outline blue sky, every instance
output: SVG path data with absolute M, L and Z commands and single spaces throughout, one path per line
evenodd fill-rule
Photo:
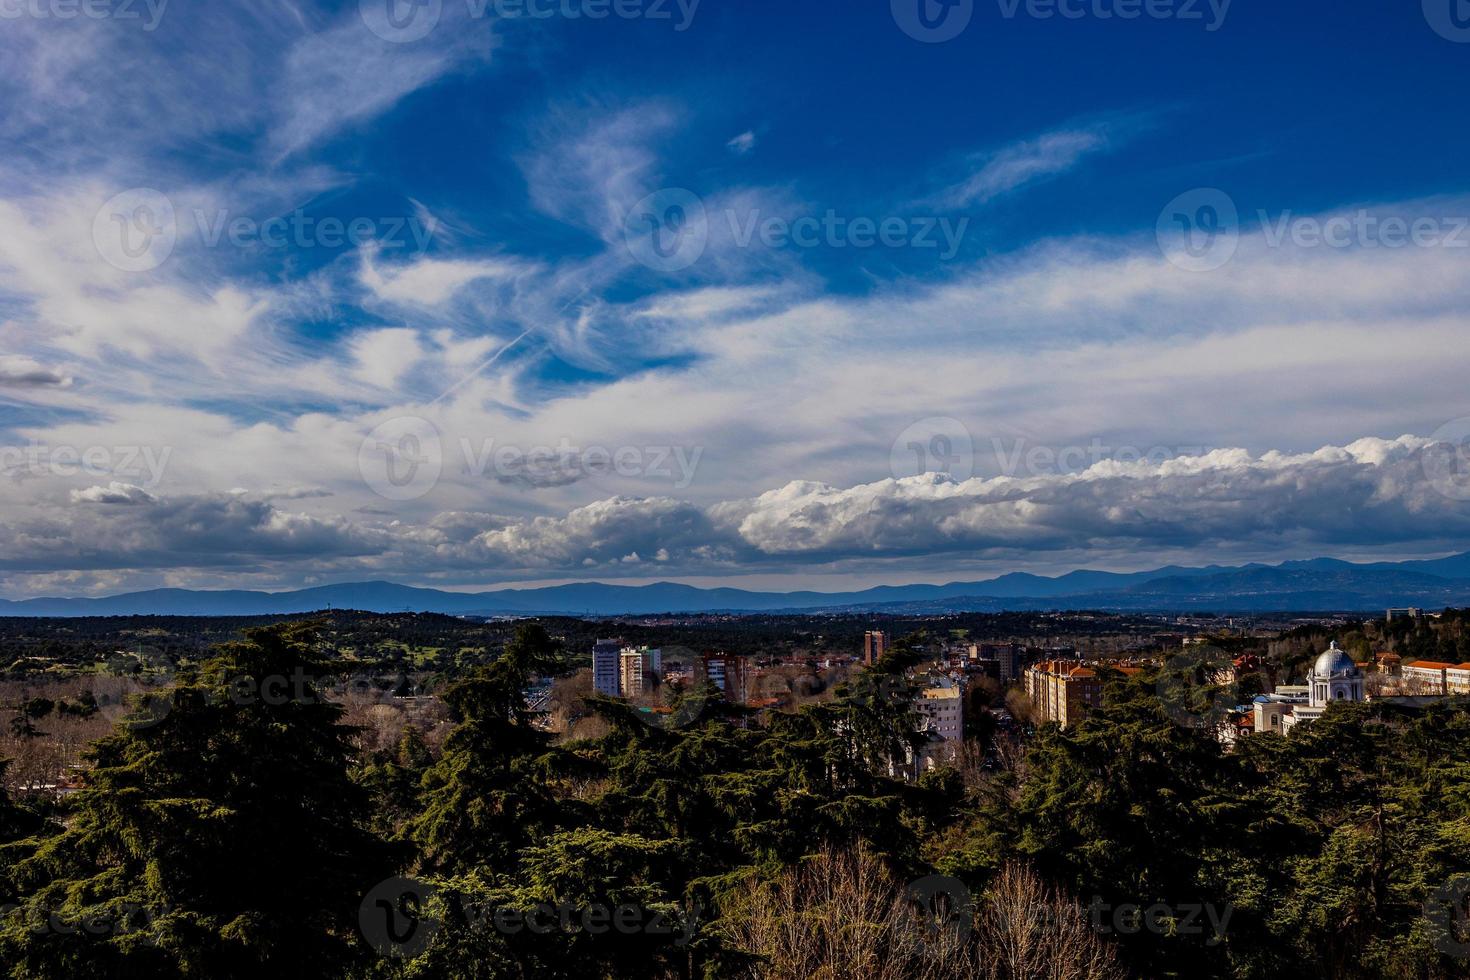
M 1470 35 L 1447 0 L 1398 5 L 1110 0 L 800 2 L 538 0 L 530 17 L 515 0 L 367 0 L 337 5 L 116 0 L 0 4 L 13 95 L 0 110 L 0 511 L 0 594 L 102 593 L 160 585 L 278 588 L 371 577 L 457 588 L 588 579 L 827 587 L 1179 562 L 1428 556 L 1470 548 L 1466 317 L 1470 208 L 1464 174 Z

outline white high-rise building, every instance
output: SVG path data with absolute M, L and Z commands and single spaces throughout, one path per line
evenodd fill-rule
M 620 657 L 622 646 L 618 639 L 600 639 L 595 642 L 593 653 L 593 686 L 596 693 L 614 697 L 619 696 L 621 692 L 621 666 Z
M 948 761 L 954 758 L 963 740 L 963 691 L 956 683 L 945 677 L 934 677 L 930 686 L 923 688 L 914 705 L 922 720 L 923 730 L 930 734 L 931 742 L 921 753 L 924 767 L 931 767 L 940 761 Z

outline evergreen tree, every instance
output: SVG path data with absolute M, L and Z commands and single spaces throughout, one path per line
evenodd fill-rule
M 350 731 L 339 724 L 341 709 L 320 696 L 310 627 L 287 626 L 247 631 L 245 641 L 227 645 L 194 676 L 140 705 L 90 751 L 94 767 L 72 802 L 61 832 L 37 842 L 12 870 L 22 903 L 0 931 L 0 957 L 17 977 L 198 977 L 239 978 L 339 975 L 361 948 L 353 935 L 359 897 L 387 872 L 378 845 L 360 829 L 366 798 L 349 779 Z
M 457 725 L 446 739 L 443 756 L 423 777 L 424 810 L 409 824 L 408 833 L 419 846 L 425 871 L 453 875 L 476 869 L 506 870 L 512 867 L 519 852 L 571 819 L 555 793 L 559 765 L 568 762 L 564 754 L 552 748 L 552 735 L 534 726 L 525 693 L 535 677 L 558 666 L 555 646 L 540 624 L 523 624 L 499 658 L 450 687 L 443 696 Z

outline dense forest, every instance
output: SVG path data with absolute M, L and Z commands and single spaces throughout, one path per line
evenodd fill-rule
M 391 744 L 367 750 L 326 688 L 340 666 L 318 623 L 252 627 L 199 662 L 181 663 L 170 684 L 138 695 L 91 750 L 84 785 L 58 805 L 27 798 L 0 801 L 0 963 L 11 977 L 550 977 L 1217 977 L 1450 978 L 1470 973 L 1464 902 L 1470 884 L 1470 710 L 1457 698 L 1410 706 L 1341 704 L 1288 738 L 1260 734 L 1227 751 L 1208 731 L 1175 722 L 1152 674 L 1110 677 L 1105 706 L 1072 730 L 1045 725 L 999 768 L 958 765 L 901 778 L 919 739 L 907 672 L 923 655 L 907 641 L 825 701 L 757 718 L 705 688 L 690 688 L 678 724 L 662 724 L 616 699 L 591 699 L 607 725 L 597 738 L 561 739 L 537 724 L 525 694 L 538 678 L 567 672 L 583 655 L 529 622 L 441 691 L 449 733 L 435 745 L 411 725 Z M 1308 634 L 1281 641 L 1312 647 Z

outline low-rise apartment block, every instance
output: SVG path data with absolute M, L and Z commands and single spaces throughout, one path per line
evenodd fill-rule
M 1401 666 L 1401 686 L 1407 694 L 1443 695 L 1447 693 L 1447 671 L 1458 669 L 1458 665 L 1426 660 L 1418 660 Z

